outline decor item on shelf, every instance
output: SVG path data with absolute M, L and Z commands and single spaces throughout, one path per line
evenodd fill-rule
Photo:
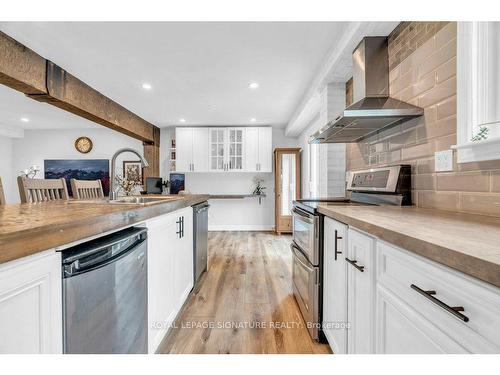
M 170 173 L 170 194 L 177 194 L 181 191 L 185 190 L 185 176 L 184 174 L 176 173 Z
M 123 177 L 128 180 L 130 181 L 134 181 L 141 185 L 143 182 L 143 173 L 142 165 L 140 161 L 123 161 Z
M 108 196 L 109 192 L 110 179 L 109 174 L 109 159 L 76 159 L 72 160 L 44 160 L 44 169 L 45 179 L 52 179 L 65 178 L 67 185 L 69 195 L 72 196 L 72 193 L 70 181 L 73 178 L 77 180 L 101 180 L 105 196 Z
M 93 147 L 93 143 L 91 139 L 87 137 L 83 136 L 76 139 L 75 144 L 75 149 L 81 153 L 85 154 L 89 153 L 92 149 Z
M 166 195 L 170 194 L 170 181 L 168 180 L 164 180 L 162 184 L 162 194 Z
M 482 140 L 484 140 L 488 138 L 489 128 L 485 126 L 480 126 L 479 130 L 476 135 L 474 135 L 471 139 L 472 142 L 478 142 Z
M 176 141 L 174 137 L 172 140 L 171 138 L 171 148 L 175 149 L 176 147 Z
M 256 186 L 255 187 L 252 194 L 257 195 L 264 195 L 266 187 L 265 187 L 261 185 L 264 181 L 264 179 L 258 177 L 254 177 L 254 179 L 253 180 Z
M 35 177 L 40 170 L 40 166 L 36 165 L 32 165 L 27 169 L 20 171 L 21 175 L 24 175 L 24 177 L 32 179 L 35 178 Z
M 175 151 L 171 151 L 171 159 L 172 161 L 176 160 L 176 153 Z
M 142 185 L 141 183 L 136 181 L 137 180 L 130 180 L 121 175 L 117 174 L 115 177 L 115 181 L 118 186 L 123 192 L 125 196 L 131 196 L 133 192 L 136 187 Z

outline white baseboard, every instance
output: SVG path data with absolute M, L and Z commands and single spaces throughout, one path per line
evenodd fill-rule
M 211 231 L 274 231 L 274 226 L 272 225 L 210 225 L 209 223 L 209 227 L 208 230 Z

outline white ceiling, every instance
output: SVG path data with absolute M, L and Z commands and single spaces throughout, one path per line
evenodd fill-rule
M 250 124 L 250 118 L 256 118 L 256 124 L 286 125 L 332 46 L 340 39 L 347 22 L 290 22 L 286 23 L 244 22 L 232 23 L 214 22 L 134 22 L 104 23 L 0 22 L 0 30 L 61 66 L 95 88 L 145 119 L 160 127 L 176 125 L 241 125 Z M 35 126 L 39 117 L 47 116 L 43 126 L 73 126 L 74 116 L 54 108 L 62 115 L 45 112 L 47 105 L 36 103 L 25 107 L 34 110 L 29 126 Z M 0 122 L 6 122 L 4 113 L 15 122 L 21 115 L 24 108 L 2 104 Z M 255 80 L 261 86 L 256 90 L 250 90 L 247 85 Z M 153 85 L 152 90 L 146 91 L 141 88 L 143 81 Z M 178 123 L 180 118 L 186 118 L 185 124 Z M 0 90 L 0 100 L 4 98 L 4 90 Z M 78 126 L 88 121 L 81 119 Z M 35 104 L 40 111 L 37 116 Z
M 25 96 L 25 95 L 6 86 L 0 84 L 0 135 L 8 135 L 16 137 L 22 136 L 24 129 L 61 129 L 72 128 L 76 129 L 89 128 L 100 128 L 100 125 L 48 104 L 39 102 Z M 23 122 L 20 118 L 27 118 L 30 122 Z

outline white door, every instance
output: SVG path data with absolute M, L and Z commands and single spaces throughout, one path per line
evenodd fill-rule
M 345 260 L 346 249 L 347 229 L 346 225 L 329 218 L 325 218 L 324 247 L 323 301 L 323 330 L 334 353 L 339 354 L 347 354 L 347 312 L 348 308 L 347 303 L 347 264 Z
M 228 128 L 227 131 L 227 159 L 226 170 L 240 172 L 244 170 L 244 137 L 245 133 L 244 128 Z
M 375 299 L 375 282 L 376 278 L 375 265 L 375 238 L 349 228 L 348 233 L 348 250 L 346 258 L 347 266 L 348 290 L 348 319 L 350 326 L 348 333 L 348 352 L 358 354 L 367 354 L 374 353 Z
M 176 222 L 180 223 L 176 232 L 179 232 L 176 237 L 176 242 L 174 260 L 175 258 L 174 281 L 176 313 L 178 313 L 188 296 L 193 286 L 193 282 L 194 278 L 193 274 L 194 270 L 193 255 L 193 212 L 191 207 L 175 212 L 176 218 Z
M 58 354 L 62 353 L 62 295 L 61 262 L 60 253 L 49 251 L 2 264 L 0 266 L 0 353 L 22 354 L 49 353 Z
M 272 127 L 264 127 L 259 129 L 259 141 L 258 139 L 259 145 L 258 150 L 259 156 L 258 155 L 259 162 L 258 160 L 259 166 L 259 172 L 272 172 L 273 149 L 272 148 Z
M 193 128 L 176 128 L 176 172 L 189 172 L 192 170 L 193 156 Z
M 249 127 L 245 129 L 245 170 L 249 172 L 258 172 L 259 164 L 259 128 L 255 127 Z
M 225 137 L 226 133 L 224 128 L 209 128 L 209 153 L 210 157 L 209 162 L 209 171 L 226 171 L 226 144 Z
M 174 214 L 167 214 L 148 221 L 147 223 L 148 231 L 148 325 L 149 329 L 148 336 L 148 353 L 154 353 L 161 342 L 176 314 L 176 297 L 173 288 L 174 283 L 176 235 L 176 218 Z
M 207 128 L 193 128 L 192 137 L 192 156 L 192 172 L 208 172 L 208 163 L 209 155 L 208 151 L 209 133 L 208 135 L 209 129 Z

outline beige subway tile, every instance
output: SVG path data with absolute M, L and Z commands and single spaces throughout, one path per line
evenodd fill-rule
M 444 101 L 437 104 L 437 119 L 442 119 L 456 114 L 457 112 L 457 108 L 456 95 L 455 95 L 450 98 Z
M 456 76 L 456 57 L 455 57 L 450 60 L 439 67 L 437 68 L 436 73 L 436 83 L 440 83 L 454 76 Z
M 437 173 L 437 190 L 442 191 L 450 191 L 473 192 L 488 192 L 490 187 L 490 172 L 466 172 L 464 173 Z
M 418 67 L 418 76 L 423 76 L 436 69 L 440 66 L 456 56 L 456 40 L 454 39 L 445 45 L 441 48 L 436 50 L 432 55 L 426 57 L 422 63 Z
M 435 158 L 433 157 L 431 158 L 418 160 L 417 165 L 417 174 L 425 174 L 434 173 L 435 169 Z
M 454 192 L 447 192 L 425 191 L 418 191 L 418 203 L 419 207 L 440 209 L 443 210 L 456 211 L 458 210 L 459 194 Z
M 389 83 L 391 84 L 395 79 L 399 78 L 400 74 L 400 66 L 399 64 L 396 68 L 392 69 L 389 73 Z
M 485 161 L 469 163 L 462 163 L 458 164 L 458 170 L 461 171 L 478 171 L 483 170 L 481 171 L 492 170 L 500 170 L 500 160 L 493 160 L 491 161 Z
M 460 211 L 480 214 L 496 216 L 500 216 L 500 194 L 470 194 L 464 193 L 460 195 Z
M 452 78 L 435 86 L 431 89 L 420 96 L 418 102 L 420 107 L 426 108 L 427 107 L 438 103 L 456 94 L 456 78 L 452 76 Z
M 421 144 L 413 146 L 403 148 L 402 153 L 402 160 L 416 159 L 419 158 L 428 157 L 433 155 L 435 151 L 435 146 L 434 142 L 426 142 Z
M 449 22 L 449 23 L 436 33 L 435 39 L 436 45 L 436 49 L 442 48 L 444 46 L 449 42 L 457 37 L 457 23 L 455 22 Z
M 417 136 L 419 140 L 436 138 L 445 136 L 453 134 L 456 134 L 456 116 L 452 116 L 435 122 L 428 123 L 423 127 L 418 132 Z M 452 141 L 454 142 L 454 137 Z
M 456 133 L 444 136 L 435 139 L 435 151 L 442 151 L 450 149 L 451 147 L 452 146 L 456 144 Z
M 491 191 L 494 192 L 499 192 L 500 194 L 500 171 L 494 171 L 492 172 L 491 173 Z
M 436 178 L 435 174 L 422 174 L 418 175 L 412 175 L 412 188 L 418 190 L 435 190 L 436 186 Z

